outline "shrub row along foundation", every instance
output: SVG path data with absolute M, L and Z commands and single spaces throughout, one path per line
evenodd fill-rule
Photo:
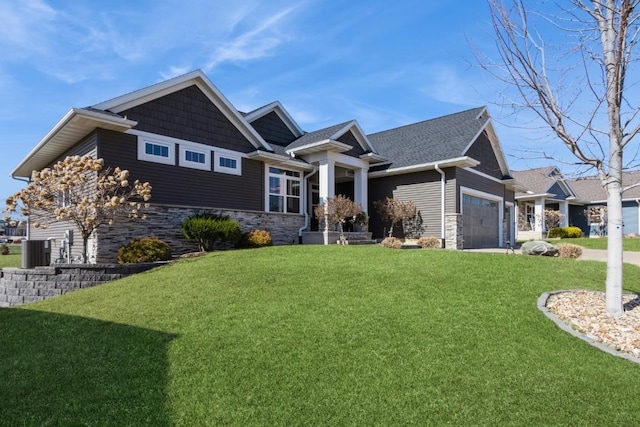
M 33 269 L 5 268 L 0 271 L 0 307 L 10 307 L 43 300 L 80 289 L 92 287 L 113 280 L 118 279 L 162 265 L 162 263 L 143 263 L 129 265 L 107 264 L 84 264 L 80 265 L 74 264 L 37 267 Z

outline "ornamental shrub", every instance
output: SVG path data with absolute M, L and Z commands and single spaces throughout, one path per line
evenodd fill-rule
M 572 244 L 558 244 L 556 247 L 558 251 L 558 256 L 562 258 L 579 258 L 582 254 L 582 247 Z
M 216 245 L 223 243 L 230 243 L 235 245 L 242 236 L 241 228 L 237 221 L 231 219 L 227 216 L 223 215 L 201 213 L 195 214 L 185 220 L 182 224 L 182 230 L 185 237 L 197 241 L 200 251 L 211 251 L 215 249 Z
M 238 246 L 244 248 L 257 248 L 269 246 L 273 246 L 272 236 L 269 231 L 265 230 L 252 230 L 243 234 L 239 242 Z
M 1 244 L 0 247 L 0 255 L 9 255 L 10 251 L 9 246 L 5 244 Z
M 417 244 L 419 246 L 422 248 L 442 248 L 441 239 L 433 236 L 428 236 L 430 237 L 422 237 L 418 239 Z
M 171 259 L 171 248 L 166 242 L 154 237 L 145 237 L 141 238 L 136 238 L 127 244 L 121 247 L 118 251 L 118 261 L 120 264 L 164 261 Z
M 566 238 L 578 238 L 582 237 L 582 229 L 579 227 L 574 226 L 570 226 L 568 227 L 564 227 L 566 231 Z
M 401 240 L 395 237 L 386 237 L 386 238 L 382 240 L 381 245 L 385 247 L 397 249 L 401 248 L 402 244 Z
M 550 227 L 548 234 L 548 238 L 566 238 L 566 232 L 565 227 L 552 227 L 551 229 Z

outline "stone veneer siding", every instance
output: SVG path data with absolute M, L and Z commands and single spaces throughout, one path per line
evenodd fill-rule
M 304 219 L 302 215 L 221 209 L 159 205 L 152 205 L 144 212 L 148 215 L 146 220 L 127 221 L 101 227 L 97 232 L 94 241 L 90 242 L 89 252 L 98 255 L 90 258 L 102 263 L 107 262 L 116 262 L 118 249 L 129 242 L 134 238 L 154 236 L 166 242 L 171 246 L 173 255 L 177 255 L 197 251 L 198 247 L 196 243 L 185 238 L 181 229 L 182 222 L 191 215 L 195 213 L 209 213 L 225 215 L 239 222 L 242 230 L 247 231 L 255 229 L 262 229 L 270 232 L 275 245 L 294 244 L 298 242 L 298 230 L 304 226 Z
M 449 249 L 458 250 L 462 250 L 464 242 L 463 235 L 463 219 L 462 214 L 453 213 L 451 214 L 445 214 L 445 248 Z
M 14 268 L 5 268 L 0 271 L 0 307 L 8 307 L 22 305 L 28 303 L 40 301 L 80 289 L 92 287 L 109 281 L 118 279 L 156 267 L 165 263 L 142 263 L 129 265 L 107 264 L 65 264 L 28 269 Z

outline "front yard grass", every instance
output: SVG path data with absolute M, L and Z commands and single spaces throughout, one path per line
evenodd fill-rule
M 585 248 L 607 250 L 607 240 L 606 236 L 601 238 L 569 238 L 557 240 L 549 240 L 550 243 L 554 245 L 562 243 L 569 243 L 581 246 Z M 625 251 L 640 252 L 640 238 L 623 238 L 623 250 Z
M 212 253 L 117 281 L 20 308 L 0 309 L 0 425 L 236 425 L 240 426 L 295 425 L 636 425 L 640 404 L 640 365 L 611 356 L 561 331 L 535 307 L 541 292 L 570 288 L 604 289 L 606 263 L 552 258 L 515 256 L 502 253 L 467 253 L 439 250 L 393 250 L 375 246 L 333 246 L 280 247 Z M 625 280 L 631 287 L 640 282 L 640 267 L 625 266 Z
M 21 263 L 21 244 L 7 244 L 10 251 L 8 255 L 0 255 L 0 269 L 6 267 L 20 267 Z

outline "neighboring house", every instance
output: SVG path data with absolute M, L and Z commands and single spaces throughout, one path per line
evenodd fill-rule
M 152 235 L 168 241 L 177 253 L 195 249 L 181 236 L 180 223 L 194 212 L 209 211 L 228 215 L 239 221 L 244 229 L 262 228 L 270 231 L 276 244 L 327 242 L 332 240 L 332 230 L 323 230 L 313 216 L 313 207 L 325 199 L 342 193 L 361 204 L 370 216 L 370 230 L 374 238 L 382 238 L 388 228 L 374 210 L 374 202 L 388 196 L 414 201 L 424 221 L 423 235 L 438 236 L 446 248 L 496 247 L 515 239 L 513 230 L 515 182 L 512 178 L 486 108 L 482 107 L 366 136 L 356 120 L 305 133 L 278 101 L 247 113 L 239 112 L 201 71 L 195 71 L 89 107 L 71 109 L 12 172 L 12 177 L 23 178 L 70 155 L 92 155 L 104 159 L 105 165 L 128 169 L 132 178 L 150 182 L 153 188 L 148 220 L 100 227 L 90 241 L 89 255 L 93 261 L 113 261 L 118 248 L 134 237 Z M 45 230 L 29 228 L 30 239 L 53 238 L 55 251 L 69 223 L 56 223 Z
M 557 167 L 550 166 L 522 171 L 511 171 L 517 182 L 518 190 L 515 197 L 517 201 L 517 240 L 539 239 L 546 236 L 547 230 L 545 226 L 544 210 L 558 210 L 564 215 L 560 225 L 581 227 L 584 236 L 596 237 L 606 233 L 606 215 L 603 209 L 607 202 L 606 192 L 599 178 L 594 176 L 571 179 L 566 179 Z M 640 171 L 623 172 L 623 186 L 630 188 L 623 193 L 623 210 L 624 234 L 639 234 L 640 198 L 640 186 L 632 186 L 640 183 Z

